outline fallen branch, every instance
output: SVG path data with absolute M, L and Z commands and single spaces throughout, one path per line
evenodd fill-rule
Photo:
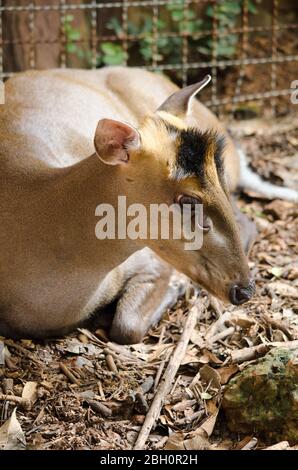
M 287 441 L 282 441 L 276 444 L 271 446 L 264 449 L 262 450 L 285 450 L 290 448 L 289 442 Z
M 60 368 L 60 369 L 63 373 L 73 384 L 80 385 L 80 382 L 68 368 L 65 364 L 61 363 L 59 364 Z
M 88 329 L 79 328 L 77 330 L 84 335 L 89 339 L 95 343 L 103 347 L 107 354 L 111 355 L 115 358 L 121 361 L 126 362 L 130 361 L 136 363 L 143 366 L 145 362 L 141 360 L 128 350 L 126 346 L 116 344 L 110 341 L 106 342 L 98 338 L 92 333 Z
M 113 356 L 110 354 L 108 349 L 105 349 L 104 352 L 106 354 L 105 358 L 107 366 L 109 370 L 115 373 L 118 373 L 118 369 L 114 360 Z
M 123 354 L 119 352 L 115 352 L 115 351 L 109 348 L 105 348 L 104 350 L 105 354 L 108 354 L 118 361 L 118 362 L 123 363 L 128 365 L 129 364 L 136 365 L 139 367 L 143 367 L 145 363 L 143 362 L 145 361 L 140 361 L 136 358 L 131 358 L 131 357 L 127 355 L 123 355 Z
M 155 377 L 154 386 L 154 391 L 156 390 L 159 384 L 160 379 L 163 371 L 164 369 L 165 364 L 165 360 L 162 360 L 157 371 L 157 373 Z
M 286 349 L 293 350 L 298 349 L 298 340 L 296 340 L 292 341 L 280 342 L 276 342 L 268 343 L 273 347 L 281 347 Z
M 231 363 L 240 363 L 256 359 L 265 355 L 271 348 L 275 347 L 279 347 L 292 350 L 298 348 L 298 339 L 293 341 L 279 342 L 273 342 L 265 344 L 261 344 L 257 346 L 250 347 L 241 349 L 242 350 L 236 350 L 231 352 Z
M 231 326 L 216 334 L 208 339 L 208 345 L 211 345 L 216 342 L 220 340 L 223 340 L 235 333 L 235 327 Z
M 95 400 L 89 399 L 91 400 L 85 400 L 92 409 L 94 411 L 97 413 L 98 413 L 107 418 L 112 416 L 112 411 L 105 405 Z
M 171 357 L 161 381 L 159 385 L 138 437 L 134 447 L 135 450 L 143 449 L 147 439 L 154 424 L 158 418 L 165 398 L 170 391 L 176 374 L 185 355 L 192 331 L 195 327 L 198 320 L 202 315 L 205 309 L 205 305 L 200 297 L 195 302 L 190 310 L 185 324 L 184 329 L 176 348 Z
M 223 305 L 221 301 L 217 298 L 210 294 L 209 295 L 209 300 L 210 306 L 215 313 L 216 313 L 219 318 L 223 315 Z
M 32 407 L 32 401 L 26 398 L 21 397 L 13 395 L 0 393 L 0 401 L 8 401 L 14 404 L 19 405 L 28 410 Z
M 261 318 L 268 324 L 272 326 L 272 328 L 277 329 L 283 332 L 287 337 L 291 341 L 296 339 L 282 321 L 278 321 L 270 317 L 269 315 L 263 314 Z M 296 335 L 295 335 L 296 337 L 298 336 Z
M 241 450 L 250 450 L 254 448 L 254 446 L 255 448 L 258 442 L 258 439 L 254 437 L 251 439 L 250 439 L 248 443 L 243 446 Z
M 13 348 L 19 352 L 23 355 L 29 358 L 29 359 L 37 364 L 42 365 L 42 363 L 38 360 L 35 357 L 33 353 L 20 345 L 11 340 L 7 339 L 5 339 L 4 342 L 5 345 L 9 347 Z
M 228 323 L 231 318 L 232 312 L 227 311 L 220 316 L 219 317 L 210 327 L 207 331 L 205 338 L 209 344 L 210 338 L 212 338 L 219 333 L 227 328 L 225 324 L 227 321 Z

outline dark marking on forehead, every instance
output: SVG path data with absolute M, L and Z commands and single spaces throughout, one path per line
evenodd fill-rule
M 213 131 L 202 132 L 196 129 L 190 128 L 180 132 L 177 160 L 178 168 L 181 168 L 186 175 L 197 176 L 204 185 L 205 180 L 206 168 L 210 163 L 210 157 L 212 158 L 215 164 L 219 178 L 223 180 L 224 171 L 222 155 L 225 144 L 224 136 L 219 135 Z
M 226 145 L 226 141 L 225 136 L 215 133 L 214 140 L 215 138 L 215 151 L 214 158 L 217 171 L 219 177 L 222 181 L 224 178 L 224 168 L 223 153 Z
M 219 179 L 222 185 L 225 185 L 224 176 L 224 170 L 223 153 L 225 146 L 225 136 L 213 130 L 203 132 L 195 128 L 180 129 L 161 118 L 161 122 L 165 127 L 169 134 L 177 139 L 177 158 L 176 162 L 177 166 L 177 178 L 184 176 L 197 176 L 202 184 L 206 184 L 206 168 L 214 162 Z

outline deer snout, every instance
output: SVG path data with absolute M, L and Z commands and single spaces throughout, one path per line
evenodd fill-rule
M 245 287 L 243 284 L 236 284 L 231 287 L 229 295 L 231 303 L 235 305 L 240 305 L 244 303 L 252 298 L 255 292 L 255 283 L 253 279 L 251 279 Z

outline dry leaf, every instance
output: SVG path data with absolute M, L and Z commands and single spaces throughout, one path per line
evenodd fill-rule
M 232 315 L 231 318 L 231 322 L 235 325 L 239 326 L 244 329 L 247 329 L 254 325 L 255 325 L 256 322 L 254 318 L 249 317 L 248 315 L 242 314 L 238 314 L 236 315 Z
M 190 342 L 197 346 L 201 349 L 205 346 L 205 340 L 203 337 L 201 332 L 200 332 L 196 329 L 194 329 L 192 333 L 190 338 Z
M 208 365 L 204 365 L 200 370 L 200 375 L 201 379 L 213 389 L 215 389 L 219 392 L 221 387 L 220 381 L 220 377 L 217 371 Z
M 184 445 L 187 450 L 207 450 L 210 448 L 210 444 L 206 436 L 202 435 L 197 435 L 192 438 L 184 441 Z
M 173 433 L 168 439 L 164 448 L 164 450 L 185 450 L 184 443 L 183 445 L 184 439 L 184 434 L 181 432 L 176 432 L 178 433 Z
M 181 362 L 181 365 L 193 364 L 201 362 L 199 361 L 201 360 L 197 357 L 193 355 L 189 354 L 186 353 L 186 354 Z
M 0 450 L 25 450 L 26 444 L 25 436 L 19 423 L 16 416 L 16 407 L 13 411 L 11 416 L 4 424 L 0 429 Z
M 181 360 L 181 365 L 183 365 L 191 363 L 199 363 L 200 361 L 200 357 L 198 357 L 197 352 L 197 348 L 191 348 L 193 347 L 189 348 L 188 349 L 182 361 Z
M 179 402 L 172 406 L 172 410 L 175 411 L 182 411 L 189 407 L 193 406 L 197 401 L 194 399 L 189 399 L 187 400 L 183 400 Z
M 56 345 L 57 349 L 74 355 L 78 355 L 83 354 L 92 356 L 101 354 L 103 351 L 103 349 L 94 344 L 89 342 L 88 344 L 84 343 L 80 341 L 76 338 L 72 338 L 70 339 L 64 340 L 62 344 L 58 344 Z
M 217 397 L 215 397 L 210 400 L 206 401 L 205 404 L 208 415 L 213 415 L 217 413 L 218 411 L 218 401 Z
M 210 400 L 212 398 L 212 394 L 211 396 L 208 392 L 202 392 L 201 394 L 201 398 L 204 400 Z
M 282 281 L 275 281 L 268 284 L 267 288 L 271 295 L 272 294 L 279 295 L 283 297 L 289 297 L 294 299 L 298 299 L 298 291 L 297 287 L 294 286 Z
M 223 385 L 227 383 L 233 375 L 234 375 L 238 372 L 239 368 L 237 364 L 232 364 L 232 365 L 225 367 L 219 368 L 217 371 L 220 377 L 220 383 Z
M 210 351 L 208 349 L 204 348 L 203 350 L 204 356 L 207 356 L 209 360 L 210 363 L 217 364 L 219 365 L 222 364 L 222 361 L 214 354 Z
M 200 429 L 205 431 L 208 436 L 209 437 L 210 437 L 212 433 L 217 420 L 218 412 L 219 411 L 217 408 L 217 410 L 214 414 L 207 418 L 205 422 L 200 426 Z
M 38 396 L 37 391 L 37 383 L 35 382 L 29 382 L 31 381 L 25 383 L 22 393 L 22 398 L 24 398 L 28 400 L 33 404 L 37 400 Z

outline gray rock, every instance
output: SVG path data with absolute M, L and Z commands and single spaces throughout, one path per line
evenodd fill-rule
M 297 358 L 298 350 L 292 351 L 280 348 L 272 350 L 263 358 L 256 363 L 247 367 L 240 373 L 231 379 L 225 390 L 222 405 L 226 415 L 228 425 L 231 431 L 238 432 L 259 434 L 265 441 L 286 440 L 293 444 L 297 444 L 298 440 L 298 363 Z

